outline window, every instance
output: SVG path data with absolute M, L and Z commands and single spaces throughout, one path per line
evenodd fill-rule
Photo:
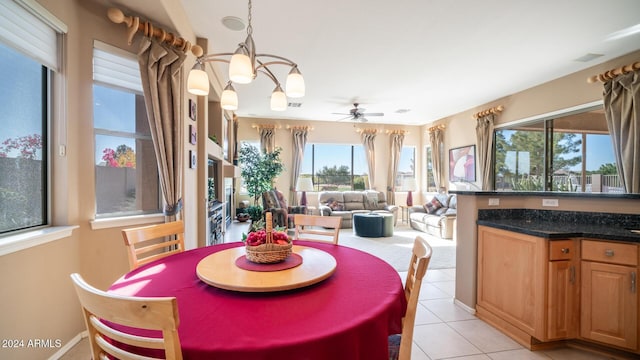
M 104 44 L 96 42 L 94 50 L 94 83 L 93 87 L 94 107 L 95 161 L 96 203 L 96 217 L 107 217 L 160 212 L 161 202 L 156 158 L 149 127 L 141 86 L 137 61 L 133 56 Z
M 613 148 L 603 112 L 600 108 L 589 111 L 506 127 L 495 131 L 495 190 L 532 191 L 608 192 L 622 192 L 618 179 Z
M 432 192 L 436 191 L 435 179 L 433 170 L 432 151 L 431 146 L 425 146 L 425 158 L 426 180 L 426 191 Z
M 305 147 L 304 158 L 301 166 L 300 177 L 312 177 L 314 186 L 317 191 L 331 190 L 335 191 L 364 190 L 368 182 L 368 171 L 365 152 L 362 145 L 322 144 L 311 144 L 307 143 Z
M 53 96 L 52 81 L 60 67 L 58 45 L 62 34 L 66 32 L 66 26 L 35 2 L 21 3 L 10 1 L 0 1 L 0 109 L 0 189 L 0 234 L 49 225 L 50 220 L 49 185 L 50 181 L 49 138 L 49 129 L 51 120 L 50 107 L 50 100 Z
M 396 177 L 395 184 L 396 190 L 403 191 L 414 191 L 418 189 L 405 189 L 405 185 L 406 179 L 415 178 L 415 147 L 409 146 L 403 146 L 400 157 L 400 162 L 398 168 L 398 172 Z
M 49 81 L 49 69 L 28 57 L 0 44 L 0 106 L 3 110 L 0 114 L 0 124 L 2 131 L 0 138 L 0 233 L 8 232 L 47 224 L 47 130 Z

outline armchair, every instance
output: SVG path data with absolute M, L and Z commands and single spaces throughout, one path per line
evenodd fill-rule
M 273 189 L 262 194 L 263 206 L 263 215 L 267 212 L 272 212 L 273 226 L 283 227 L 289 229 L 295 228 L 294 219 L 295 214 L 306 214 L 306 206 L 288 206 L 287 201 L 279 190 Z

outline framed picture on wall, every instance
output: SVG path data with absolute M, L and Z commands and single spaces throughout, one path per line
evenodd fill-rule
M 466 146 L 457 148 L 453 148 L 449 150 L 449 180 L 452 182 L 476 182 L 475 149 L 475 145 Z
M 195 101 L 191 99 L 189 99 L 189 117 L 193 120 L 195 121 L 196 119 L 197 106 Z
M 189 166 L 191 169 L 195 169 L 197 164 L 197 160 L 196 151 L 192 150 L 189 150 Z
M 197 141 L 197 137 L 196 126 L 192 125 L 189 125 L 189 143 L 195 145 Z

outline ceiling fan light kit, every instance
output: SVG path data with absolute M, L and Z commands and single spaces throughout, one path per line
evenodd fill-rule
M 258 73 L 264 74 L 274 82 L 275 86 L 271 96 L 271 110 L 278 111 L 284 111 L 287 107 L 287 97 L 296 98 L 305 96 L 305 86 L 304 79 L 296 63 L 284 57 L 268 54 L 256 54 L 255 49 L 255 44 L 252 37 L 251 13 L 252 7 L 252 1 L 248 0 L 248 17 L 247 36 L 244 42 L 240 43 L 235 53 L 219 53 L 200 56 L 189 73 L 187 82 L 189 93 L 200 96 L 209 95 L 209 79 L 204 67 L 204 63 L 217 61 L 229 64 L 229 81 L 225 87 L 221 96 L 221 108 L 228 110 L 238 110 L 238 97 L 231 83 L 244 84 L 251 83 L 256 77 Z M 286 93 L 282 90 L 281 84 L 269 68 L 272 65 L 285 65 L 291 68 L 287 77 L 285 85 Z M 223 57 L 231 56 L 230 61 Z
M 367 113 L 363 112 L 367 109 L 361 108 L 359 108 L 359 103 L 354 103 L 354 108 L 350 109 L 350 113 L 334 113 L 332 114 L 343 115 L 349 115 L 345 118 L 340 120 L 350 119 L 349 120 L 362 122 L 366 122 L 369 120 L 364 116 L 384 116 L 384 113 Z

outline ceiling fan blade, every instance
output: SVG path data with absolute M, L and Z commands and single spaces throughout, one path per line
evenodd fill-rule
M 348 119 L 350 120 L 354 118 L 350 115 L 345 117 L 344 117 L 337 120 L 338 122 L 343 121 Z
M 384 113 L 364 113 L 361 115 L 368 116 L 384 116 Z
M 369 120 L 364 117 L 360 116 L 357 120 L 359 120 L 361 122 L 369 122 L 367 121 Z

